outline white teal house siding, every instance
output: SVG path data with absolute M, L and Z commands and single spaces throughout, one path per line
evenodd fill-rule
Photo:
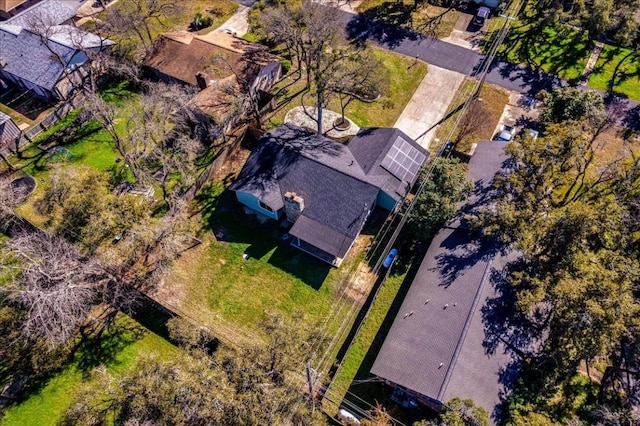
M 235 191 L 237 199 L 240 203 L 248 207 L 253 210 L 271 218 L 277 221 L 281 216 L 281 210 L 275 211 L 268 206 L 262 202 L 254 195 L 246 192 L 240 191 Z
M 390 211 L 394 211 L 398 202 L 391 196 L 387 193 L 381 190 L 378 194 L 376 202 L 376 205 L 386 210 Z

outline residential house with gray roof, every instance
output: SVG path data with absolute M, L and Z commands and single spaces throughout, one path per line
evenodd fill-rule
M 416 181 L 429 153 L 398 129 L 374 128 L 362 129 L 347 146 L 292 125 L 283 125 L 263 135 L 230 189 L 235 191 L 238 201 L 253 210 L 274 220 L 287 219 L 291 224 L 290 233 L 292 245 L 334 266 L 339 266 L 361 231 L 370 213 L 377 206 L 391 211 L 402 201 Z
M 11 83 L 25 90 L 31 90 L 40 97 L 45 98 L 65 99 L 81 84 L 84 75 L 83 68 L 89 61 L 90 53 L 98 51 L 114 44 L 113 42 L 82 30 L 74 26 L 65 24 L 75 15 L 75 9 L 58 0 L 47 0 L 0 24 L 0 77 L 5 83 Z
M 495 284 L 504 266 L 511 257 L 470 238 L 463 216 L 490 202 L 494 174 L 499 173 L 507 158 L 502 141 L 481 141 L 469 163 L 468 176 L 475 184 L 475 192 L 461 204 L 458 216 L 435 236 L 415 276 L 371 369 L 371 373 L 412 398 L 436 410 L 455 397 L 472 400 L 491 414 L 491 424 L 499 424 L 501 406 L 515 380 L 519 365 L 517 360 L 491 332 L 490 317 L 487 303 L 496 297 Z

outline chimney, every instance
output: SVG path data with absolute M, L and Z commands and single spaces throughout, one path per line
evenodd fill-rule
M 206 72 L 201 71 L 195 74 L 198 87 L 202 90 L 206 89 L 208 85 L 207 83 L 208 81 L 208 76 Z
M 298 219 L 304 209 L 304 201 L 302 197 L 297 196 L 295 192 L 289 192 L 289 191 L 284 194 L 284 208 L 285 214 L 288 220 L 293 223 Z

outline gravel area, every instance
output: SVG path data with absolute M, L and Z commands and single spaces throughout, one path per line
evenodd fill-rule
M 349 121 L 350 127 L 345 130 L 338 129 L 334 126 L 334 122 L 341 117 L 341 114 L 335 112 L 324 108 L 322 112 L 323 122 L 323 134 L 328 137 L 342 141 L 354 136 L 360 129 L 356 124 L 347 117 L 344 118 Z M 286 124 L 290 123 L 300 127 L 315 131 L 317 130 L 317 111 L 315 107 L 304 107 L 300 106 L 292 109 L 286 114 L 285 119 Z

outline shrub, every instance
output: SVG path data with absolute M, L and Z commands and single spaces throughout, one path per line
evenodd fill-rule
M 193 21 L 192 21 L 190 25 L 190 29 L 193 31 L 197 31 L 204 28 L 208 27 L 212 25 L 212 18 L 208 16 L 204 16 L 202 13 L 198 12 L 195 16 Z
M 283 60 L 282 60 L 280 64 L 281 64 L 282 72 L 283 75 L 288 73 L 292 66 L 291 61 L 285 59 Z

